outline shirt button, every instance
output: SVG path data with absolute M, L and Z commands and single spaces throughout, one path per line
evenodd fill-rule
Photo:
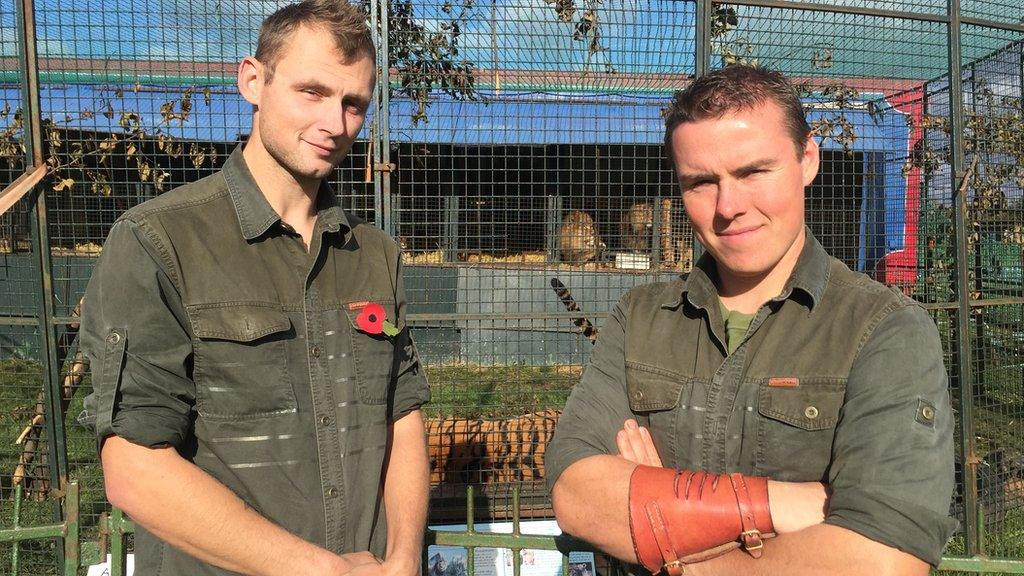
M 331 498 L 335 498 L 337 497 L 339 493 L 336 487 L 331 486 L 333 487 L 329 487 L 326 491 L 327 496 Z
M 929 421 L 933 420 L 935 416 L 934 409 L 930 406 L 925 405 L 921 409 L 921 414 L 922 418 Z
M 107 343 L 114 345 L 120 342 L 121 337 L 119 333 L 115 332 L 111 332 L 106 339 Z
M 643 399 L 644 395 L 642 390 L 636 390 L 633 394 L 634 399 L 639 401 Z
M 814 406 L 808 406 L 804 412 L 805 417 L 809 419 L 815 419 L 818 417 L 819 413 L 818 409 Z
M 320 348 L 315 345 L 310 348 L 310 355 L 315 358 L 317 358 L 320 356 L 321 352 Z
M 320 417 L 319 422 L 324 426 L 329 426 L 331 421 L 329 417 L 327 416 L 324 416 Z

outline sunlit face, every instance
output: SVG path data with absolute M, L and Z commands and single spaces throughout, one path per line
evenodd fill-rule
M 789 276 L 804 243 L 804 189 L 816 177 L 818 166 L 818 146 L 810 138 L 804 152 L 800 155 L 785 125 L 782 111 L 775 103 L 767 103 L 754 109 L 740 111 L 718 118 L 681 124 L 671 134 L 672 153 L 686 211 L 701 242 L 715 259 L 720 277 L 725 281 L 740 279 L 746 284 L 763 282 L 768 277 Z
M 246 60 L 240 70 L 239 84 L 242 93 L 255 108 L 253 131 L 247 146 L 256 146 L 255 161 L 263 166 L 250 166 L 255 172 L 264 169 L 285 171 L 302 184 L 316 184 L 345 158 L 361 128 L 371 101 L 375 75 L 374 63 L 370 57 L 361 54 L 351 61 L 346 61 L 327 32 L 317 28 L 301 27 L 293 35 L 274 67 L 272 79 L 266 83 L 266 67 L 251 58 L 250 69 L 254 71 L 246 77 Z

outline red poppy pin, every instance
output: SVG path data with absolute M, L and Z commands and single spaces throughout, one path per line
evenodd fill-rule
M 385 336 L 392 337 L 396 336 L 399 332 L 396 326 L 390 322 L 387 318 L 385 309 L 379 304 L 371 302 L 367 302 L 361 308 L 360 312 L 355 319 L 356 327 L 363 332 L 372 335 L 384 334 Z

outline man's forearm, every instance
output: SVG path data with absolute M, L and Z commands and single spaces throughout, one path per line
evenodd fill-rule
M 757 560 L 738 550 L 701 563 L 688 565 L 683 574 L 698 576 L 776 576 L 783 573 L 789 576 L 819 576 L 824 573 L 833 576 L 925 576 L 929 573 L 929 566 L 919 559 L 838 526 L 820 524 L 794 533 L 783 535 L 766 542 L 763 556 Z
M 342 574 L 367 558 L 355 555 L 352 562 L 299 538 L 266 519 L 250 508 L 230 490 L 193 464 L 184 459 L 172 448 L 151 449 L 131 443 L 115 435 L 105 440 L 101 453 L 108 499 L 160 539 L 208 563 L 233 571 L 252 575 Z
M 629 481 L 636 464 L 618 456 L 600 455 L 582 459 L 569 466 L 558 479 L 552 490 L 552 505 L 558 524 L 562 531 L 584 540 L 601 550 L 625 562 L 636 563 L 637 559 L 633 546 L 629 526 L 629 508 L 628 503 Z
M 416 410 L 406 414 L 393 423 L 391 439 L 384 482 L 384 499 L 388 529 L 387 534 L 387 550 L 384 564 L 385 572 L 397 576 L 410 576 L 418 573 L 421 556 L 426 519 L 429 488 L 429 461 L 427 453 L 423 419 L 420 411 Z
M 621 457 L 602 455 L 582 459 L 566 469 L 555 485 L 552 496 L 555 514 L 562 530 L 586 541 L 618 559 L 631 563 L 637 562 L 629 525 L 629 504 L 628 499 L 630 479 L 636 464 Z M 822 522 L 824 515 L 825 489 L 820 483 L 794 483 L 769 481 L 768 486 L 772 520 L 778 533 L 794 532 Z

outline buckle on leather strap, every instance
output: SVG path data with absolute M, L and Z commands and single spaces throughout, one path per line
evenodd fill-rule
M 740 534 L 743 543 L 744 549 L 754 557 L 759 559 L 763 546 L 763 539 L 759 530 L 753 529 L 745 531 Z
M 662 566 L 662 571 L 669 576 L 681 576 L 684 572 L 684 568 L 685 564 L 681 560 L 677 559 L 666 563 Z

